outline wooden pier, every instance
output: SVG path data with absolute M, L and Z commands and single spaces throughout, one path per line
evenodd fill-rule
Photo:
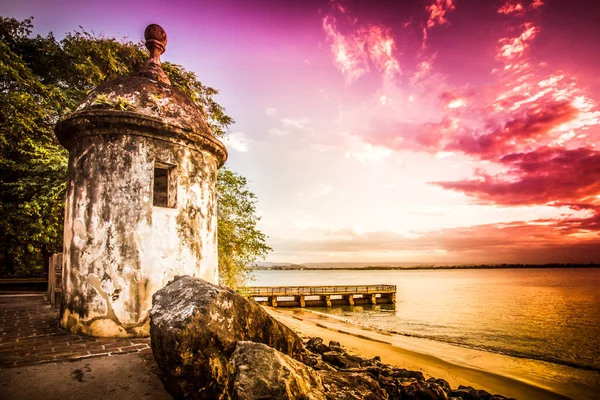
M 286 286 L 272 287 L 268 286 L 256 287 L 247 287 L 239 290 L 239 293 L 246 297 L 254 299 L 260 304 L 267 305 L 274 307 L 329 307 L 337 305 L 382 304 L 394 304 L 396 300 L 396 285 L 363 285 L 361 286 Z

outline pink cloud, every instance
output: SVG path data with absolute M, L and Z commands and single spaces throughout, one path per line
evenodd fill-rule
M 526 10 L 520 2 L 511 1 L 507 1 L 498 9 L 498 13 L 503 14 L 509 15 L 514 14 L 520 14 L 522 13 Z
M 533 0 L 530 7 L 533 9 L 537 9 L 544 5 L 544 2 L 541 0 Z
M 426 7 L 426 11 L 428 12 L 429 16 L 428 20 L 426 24 L 427 28 L 430 29 L 437 25 L 442 25 L 450 23 L 446 18 L 446 14 L 451 11 L 455 10 L 455 5 L 453 4 L 453 0 L 435 0 L 432 4 Z
M 545 4 L 540 0 L 526 0 L 522 1 L 514 0 L 507 0 L 498 8 L 497 12 L 500 14 L 518 16 L 522 16 L 529 10 L 536 10 Z M 530 2 L 529 6 L 526 5 Z
M 407 78 L 407 83 L 413 84 L 424 81 L 431 76 L 436 53 L 427 49 L 428 31 L 437 25 L 448 25 L 447 13 L 456 9 L 453 0 L 436 0 L 425 7 L 427 19 L 421 22 L 413 20 L 409 15 L 406 21 L 396 26 L 388 26 L 375 19 L 364 18 L 364 13 L 353 13 L 349 7 L 342 6 L 339 1 L 331 1 L 329 11 L 322 17 L 322 26 L 329 44 L 335 65 L 344 76 L 348 83 L 352 83 L 364 75 L 376 71 L 388 82 L 398 86 L 403 83 L 400 79 L 403 74 Z M 419 37 L 419 46 L 415 46 L 415 36 Z M 399 41 L 402 45 L 402 50 L 396 49 Z
M 444 109 L 449 110 L 457 109 L 467 107 L 472 100 L 475 95 L 474 91 L 458 91 L 444 91 L 439 95 L 440 103 Z
M 345 76 L 348 83 L 353 82 L 361 76 L 370 71 L 367 56 L 364 49 L 364 42 L 361 37 L 345 36 L 336 29 L 335 20 L 333 17 L 325 16 L 322 23 L 327 37 L 331 44 L 331 50 L 333 54 L 335 64 L 342 74 Z
M 340 71 L 346 78 L 347 82 L 351 83 L 371 71 L 371 65 L 385 77 L 392 78 L 400 71 L 400 63 L 394 54 L 395 50 L 395 41 L 390 32 L 389 28 L 373 24 L 355 26 L 357 21 L 352 20 L 354 29 L 348 33 L 344 33 L 337 28 L 335 16 L 327 15 L 322 20 L 323 29 L 330 44 L 335 64 Z
M 512 60 L 522 56 L 525 51 L 529 48 L 529 44 L 536 36 L 539 32 L 539 28 L 534 25 L 530 21 L 522 25 L 523 31 L 519 36 L 511 38 L 501 38 L 498 42 L 497 59 Z
M 600 262 L 600 238 L 594 236 L 583 238 L 579 235 L 565 235 L 564 230 L 556 227 L 554 221 L 537 220 L 528 222 L 519 221 L 497 224 L 489 224 L 416 233 L 408 237 L 399 233 L 389 232 L 364 232 L 359 234 L 350 229 L 322 232 L 318 241 L 298 241 L 282 245 L 274 244 L 278 250 L 300 252 L 307 254 L 324 252 L 352 254 L 356 258 L 360 254 L 384 253 L 388 252 L 396 257 L 403 252 L 421 252 L 421 260 L 416 260 L 411 256 L 412 261 L 435 262 L 441 256 L 435 255 L 442 251 L 441 260 L 448 262 L 463 262 L 467 260 L 474 263 L 515 262 L 524 263 L 579 262 L 583 263 Z M 573 219 L 573 225 L 578 223 Z
M 507 121 L 504 125 L 494 130 L 477 135 L 472 133 L 456 136 L 445 146 L 445 150 L 458 151 L 485 159 L 493 159 L 506 153 L 536 145 L 547 136 L 549 132 L 565 123 L 572 121 L 578 116 L 578 110 L 568 102 L 542 103 L 529 108 L 522 116 L 515 116 Z
M 368 28 L 360 31 L 359 34 L 366 38 L 365 43 L 369 53 L 370 58 L 377 68 L 387 76 L 393 77 L 401 69 L 398 61 L 393 54 L 395 50 L 395 42 L 390 33 L 389 29 L 378 26 L 371 26 Z
M 438 25 L 446 25 L 450 24 L 445 14 L 456 9 L 452 0 L 434 0 L 433 3 L 425 7 L 426 12 L 428 17 L 426 23 L 422 27 L 422 37 L 421 50 L 427 49 L 428 31 Z M 422 74 L 422 71 L 418 72 Z
M 383 120 L 373 121 L 368 132 L 362 132 L 360 136 L 366 142 L 374 145 L 386 147 L 395 150 L 404 150 L 423 151 L 433 153 L 441 151 L 444 146 L 460 129 L 457 119 L 449 116 L 440 121 L 420 124 L 415 124 L 407 122 L 387 121 Z

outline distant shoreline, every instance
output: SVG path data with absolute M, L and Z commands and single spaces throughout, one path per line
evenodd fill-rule
M 454 270 L 477 269 L 544 269 L 559 268 L 564 269 L 587 268 L 600 268 L 600 264 L 591 263 L 587 264 L 559 263 L 551 264 L 505 264 L 489 265 L 485 264 L 473 265 L 432 265 L 400 266 L 372 265 L 352 267 L 342 265 L 338 266 L 308 266 L 296 264 L 288 265 L 259 266 L 255 266 L 251 269 L 255 271 L 276 270 L 274 271 L 290 270 L 385 270 Z

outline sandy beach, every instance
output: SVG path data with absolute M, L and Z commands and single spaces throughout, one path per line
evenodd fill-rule
M 552 382 L 536 381 L 536 376 L 529 376 L 514 365 L 507 357 L 469 349 L 465 349 L 421 339 L 411 338 L 361 328 L 331 317 L 309 311 L 297 309 L 287 309 L 264 307 L 271 315 L 290 327 L 303 337 L 321 337 L 326 342 L 331 340 L 338 341 L 348 350 L 364 357 L 380 356 L 383 362 L 411 370 L 420 371 L 427 377 L 445 378 L 454 388 L 459 385 L 472 386 L 489 392 L 519 399 L 550 399 L 583 398 L 580 393 L 567 393 L 558 385 L 552 386 Z M 515 360 L 519 363 L 523 360 Z

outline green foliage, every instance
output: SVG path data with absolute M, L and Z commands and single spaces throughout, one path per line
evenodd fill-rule
M 60 251 L 62 246 L 65 182 L 68 154 L 57 142 L 53 132 L 54 126 L 59 119 L 73 111 L 89 92 L 104 81 L 137 72 L 147 60 L 147 52 L 141 44 L 95 35 L 82 30 L 68 34 L 60 43 L 52 35 L 31 37 L 32 19 L 21 21 L 0 16 L 0 276 L 35 275 L 52 252 Z M 265 236 L 256 229 L 255 196 L 245 188 L 245 178 L 225 169 L 219 176 L 218 188 L 224 192 L 218 196 L 226 205 L 219 204 L 219 232 L 220 267 L 224 284 L 234 285 L 240 282 L 250 263 L 266 254 Z M 185 92 L 198 106 L 203 108 L 216 135 L 223 136 L 233 121 L 214 99 L 217 90 L 203 85 L 193 72 L 185 70 L 182 66 L 165 62 L 163 68 L 174 86 Z M 112 105 L 125 111 L 129 106 L 125 98 Z
M 218 174 L 217 188 L 218 204 L 218 233 L 219 269 L 221 283 L 227 286 L 236 288 L 242 285 L 248 278 L 251 266 L 259 259 L 264 258 L 272 249 L 266 245 L 266 237 L 256 226 L 259 219 L 256 215 L 256 196 L 248 190 L 246 178 L 226 168 L 222 168 Z
M 3 18 L 0 23 L 0 253 L 2 261 L 0 273 L 7 275 L 21 275 L 34 273 L 41 270 L 44 255 L 48 255 L 62 246 L 62 225 L 67 151 L 58 145 L 52 132 L 58 117 L 58 110 L 64 101 L 63 93 L 53 75 L 52 67 L 43 66 L 45 62 L 58 52 L 52 35 L 30 39 L 31 19 L 22 22 Z M 40 54 L 39 60 L 31 56 L 35 51 Z M 46 79 L 41 79 L 37 72 L 44 72 Z

